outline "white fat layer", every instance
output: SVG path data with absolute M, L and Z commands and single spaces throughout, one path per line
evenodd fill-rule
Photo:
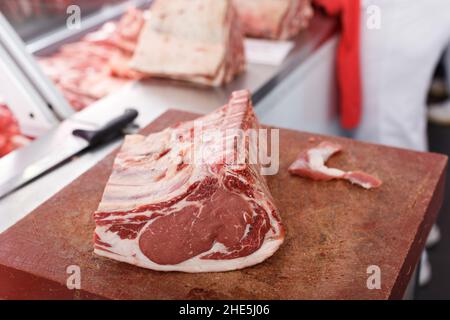
M 372 184 L 368 182 L 364 182 L 355 178 L 350 175 L 349 175 L 345 178 L 353 184 L 358 185 L 364 188 L 365 189 L 372 189 L 373 187 L 373 185 Z
M 328 160 L 336 151 L 336 149 L 331 147 L 322 147 L 318 148 L 312 149 L 308 151 L 309 161 L 309 167 L 313 170 L 327 175 L 332 177 L 339 178 L 343 177 L 345 174 L 345 172 L 341 170 L 327 167 L 325 164 Z
M 251 266 L 260 263 L 274 254 L 282 243 L 284 239 L 266 239 L 261 247 L 256 251 L 250 255 L 234 259 L 213 260 L 200 259 L 207 254 L 217 252 L 226 252 L 226 248 L 223 244 L 217 243 L 207 252 L 199 255 L 176 265 L 160 265 L 153 262 L 143 255 L 141 251 L 136 252 L 136 256 L 126 255 L 119 255 L 97 249 L 94 250 L 95 254 L 101 256 L 136 265 L 141 267 L 159 271 L 177 271 L 190 273 L 211 272 L 219 272 L 236 270 Z
M 241 242 L 249 233 L 251 228 L 251 224 L 247 224 L 243 235 L 241 238 Z

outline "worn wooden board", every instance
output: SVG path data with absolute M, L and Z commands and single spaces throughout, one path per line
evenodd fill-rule
M 324 137 L 281 129 L 281 167 L 278 175 L 268 178 L 269 185 L 278 206 L 287 231 L 286 241 L 275 255 L 262 264 L 239 271 L 223 273 L 193 274 L 156 272 L 94 256 L 92 248 L 93 219 L 91 214 L 96 209 L 111 170 L 114 154 L 108 157 L 22 220 L 0 235 L 0 298 L 82 298 L 144 299 L 372 299 L 401 298 L 417 263 L 427 235 L 442 204 L 447 157 L 437 154 L 419 153 L 362 143 L 340 138 Z M 360 169 L 375 174 L 385 182 L 379 190 L 366 191 L 342 181 L 316 182 L 288 175 L 287 168 L 301 149 L 312 146 L 311 137 L 336 141 L 344 145 L 346 151 L 330 160 L 330 165 L 346 169 Z M 148 133 L 160 130 L 176 122 L 194 118 L 194 114 L 171 110 L 164 114 L 143 131 Z M 68 276 L 67 267 L 71 265 L 79 266 L 81 271 L 81 290 L 69 291 L 65 286 Z M 381 290 L 367 289 L 367 268 L 373 264 L 381 268 Z

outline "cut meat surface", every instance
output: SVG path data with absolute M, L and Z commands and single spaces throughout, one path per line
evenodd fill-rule
M 310 21 L 313 16 L 313 11 L 310 0 L 233 0 L 242 21 L 244 33 L 248 36 L 253 37 L 273 39 L 284 40 L 295 37 L 300 31 L 308 26 Z
M 382 183 L 380 180 L 366 173 L 359 171 L 352 171 L 346 172 L 339 169 L 326 167 L 326 162 L 334 155 L 342 151 L 342 147 L 338 144 L 325 141 L 316 146 L 300 153 L 297 159 L 289 168 L 289 172 L 295 175 L 321 181 L 327 181 L 335 179 L 343 179 L 366 189 L 370 189 L 380 187 Z
M 229 82 L 245 69 L 245 58 L 243 42 L 239 18 L 230 0 L 156 0 L 147 14 L 147 19 L 139 39 L 138 45 L 130 65 L 137 70 L 150 76 L 182 80 L 209 86 L 220 86 Z
M 112 174 L 106 186 L 102 200 L 94 216 L 96 222 L 94 251 L 98 255 L 150 269 L 164 271 L 203 272 L 215 272 L 239 269 L 257 264 L 272 256 L 284 240 L 284 229 L 264 177 L 260 174 L 261 164 L 249 162 L 250 154 L 256 154 L 257 143 L 246 142 L 242 157 L 237 156 L 238 150 L 235 145 L 236 131 L 248 133 L 250 129 L 259 129 L 259 123 L 254 113 L 248 90 L 233 93 L 228 104 L 214 112 L 197 120 L 183 123 L 146 137 L 138 135 L 127 136 L 122 148 L 115 161 Z M 209 135 L 204 140 L 199 132 L 208 132 L 212 130 L 219 134 Z M 206 161 L 200 161 L 198 155 L 203 155 Z M 228 161 L 240 157 L 243 161 Z

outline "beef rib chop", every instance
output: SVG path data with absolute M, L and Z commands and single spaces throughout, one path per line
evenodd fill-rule
M 112 174 L 106 186 L 102 200 L 94 216 L 96 226 L 94 238 L 95 254 L 150 269 L 164 271 L 203 272 L 215 272 L 239 269 L 257 264 L 272 256 L 284 240 L 284 229 L 264 177 L 260 174 L 261 164 L 248 161 L 251 153 L 258 147 L 257 143 L 246 143 L 243 162 L 235 163 L 223 160 L 230 159 L 229 155 L 236 155 L 235 143 L 225 143 L 236 139 L 231 133 L 235 128 L 243 132 L 259 128 L 259 123 L 254 113 L 249 91 L 239 91 L 233 93 L 229 103 L 216 111 L 197 120 L 182 123 L 146 137 L 139 135 L 128 135 L 114 163 Z M 210 138 L 198 143 L 196 131 L 199 127 L 203 130 L 218 130 L 224 135 L 219 139 Z M 207 161 L 193 161 L 195 154 L 207 154 Z

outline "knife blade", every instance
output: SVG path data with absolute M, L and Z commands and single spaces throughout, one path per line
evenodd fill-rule
M 43 175 L 68 159 L 88 149 L 94 148 L 112 141 L 116 138 L 123 134 L 123 130 L 137 118 L 138 112 L 134 109 L 127 109 L 123 114 L 113 119 L 100 128 L 95 130 L 87 129 L 80 129 L 80 124 L 72 123 L 68 121 L 62 124 L 52 138 L 44 143 L 38 140 L 33 148 L 28 148 L 28 146 L 13 152 L 0 160 L 0 199 L 19 188 L 28 182 L 37 178 Z

